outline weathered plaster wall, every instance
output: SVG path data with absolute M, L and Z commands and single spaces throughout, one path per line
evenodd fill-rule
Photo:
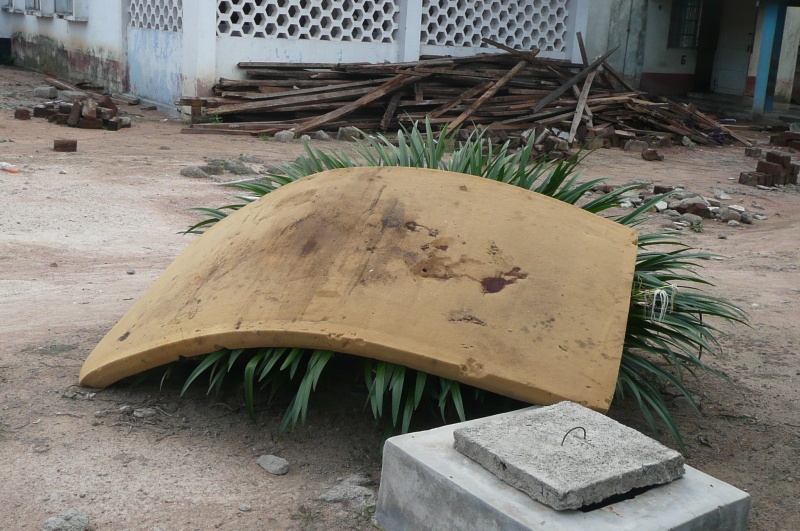
M 696 49 L 668 48 L 668 36 L 672 4 L 672 0 L 649 0 L 647 13 L 648 29 L 645 41 L 645 50 L 643 71 L 651 73 L 686 74 L 694 75 L 696 66 Z
M 13 39 L 13 51 L 18 65 L 52 74 L 68 80 L 89 79 L 100 83 L 114 91 L 122 91 L 127 83 L 125 61 L 126 50 L 122 33 L 123 15 L 121 2 L 89 2 L 87 6 L 87 21 L 83 22 L 21 14 L 4 13 Z
M 137 53 L 131 53 L 128 57 L 130 92 L 146 99 L 163 103 L 170 103 L 179 99 L 183 91 L 182 58 L 182 37 L 181 33 L 163 31 L 150 29 L 128 28 L 129 47 Z
M 11 15 L 5 12 L 0 11 L 0 38 L 10 38 L 11 34 L 10 27 L 10 23 L 9 25 Z
M 800 43 L 800 8 L 794 7 L 789 7 L 787 12 L 776 84 L 775 95 L 774 94 L 775 101 L 788 102 L 791 100 L 798 54 L 798 46 Z
M 648 30 L 645 39 L 645 50 L 642 68 L 640 88 L 650 92 L 667 95 L 685 94 L 693 89 L 697 55 L 696 50 L 683 48 L 668 48 L 668 39 L 672 5 L 672 0 L 649 0 L 647 8 L 647 26 Z
M 620 48 L 608 59 L 609 64 L 624 75 L 636 85 L 639 84 L 644 58 L 646 34 L 649 30 L 648 23 L 647 0 L 592 0 L 589 4 L 587 33 L 585 37 L 588 57 L 591 59 L 617 46 Z

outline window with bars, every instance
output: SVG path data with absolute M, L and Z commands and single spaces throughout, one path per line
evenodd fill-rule
M 40 0 L 25 0 L 25 9 L 28 11 L 40 11 L 41 9 L 41 4 Z
M 687 48 L 692 49 L 697 48 L 699 28 L 702 4 L 702 0 L 673 0 L 671 14 L 668 38 L 668 48 Z

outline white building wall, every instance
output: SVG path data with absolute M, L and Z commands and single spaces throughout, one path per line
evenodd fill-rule
M 648 0 L 590 0 L 588 7 L 588 23 L 584 35 L 589 60 L 617 47 L 617 51 L 608 58 L 608 63 L 636 85 L 638 85 L 644 60 L 645 40 L 646 35 L 650 30 L 648 18 Z
M 580 62 L 580 56 L 574 31 L 585 31 L 589 4 L 588 0 L 521 0 L 511 3 L 504 0 L 485 0 L 481 2 L 465 2 L 461 0 L 386 0 L 382 2 L 371 0 L 334 0 L 320 4 L 266 0 L 260 4 L 243 4 L 229 0 L 220 0 L 217 27 L 217 72 L 220 77 L 243 77 L 236 65 L 239 61 L 314 62 L 392 62 L 417 60 L 421 54 L 460 56 L 501 51 L 481 41 L 484 36 L 513 48 L 524 50 L 540 47 L 540 56 Z
M 23 10 L 2 13 L 2 21 L 14 37 L 14 50 L 22 65 L 69 79 L 93 79 L 113 91 L 128 91 L 161 103 L 172 103 L 181 96 L 207 95 L 219 77 L 242 78 L 245 73 L 236 66 L 240 61 L 283 62 L 392 62 L 417 60 L 421 54 L 466 55 L 501 51 L 481 41 L 484 36 L 517 49 L 540 48 L 542 57 L 581 61 L 574 32 L 586 32 L 589 0 L 520 0 L 510 5 L 506 0 L 485 0 L 476 3 L 459 0 L 330 0 L 324 3 L 295 0 L 264 0 L 256 3 L 237 0 L 73 0 L 81 15 L 72 19 L 26 14 Z M 11 0 L 16 7 L 25 5 L 25 0 Z
M 648 73 L 663 74 L 661 73 L 695 75 L 697 54 L 696 49 L 676 48 L 667 48 L 672 5 L 672 1 L 657 1 L 649 0 L 647 8 L 647 32 L 645 38 L 645 48 L 647 52 L 644 56 L 642 71 Z
M 123 16 L 121 2 L 74 0 L 75 16 L 67 17 L 54 16 L 51 8 L 39 14 L 26 14 L 24 8 L 25 0 L 13 0 L 13 11 L 3 11 L 2 16 L 10 34 L 14 41 L 13 50 L 17 64 L 41 71 L 47 71 L 64 78 L 91 78 L 119 92 L 125 83 L 125 46 L 122 34 Z M 43 9 L 49 2 L 43 0 Z
M 129 91 L 146 99 L 164 103 L 174 102 L 184 93 L 183 56 L 184 15 L 183 0 L 130 0 L 130 6 L 124 30 L 127 44 L 127 60 Z
M 10 24 L 11 15 L 4 11 L 0 11 L 0 38 L 10 38 L 11 35 Z

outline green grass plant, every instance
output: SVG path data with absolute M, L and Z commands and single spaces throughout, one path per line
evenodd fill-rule
M 686 397 L 693 407 L 698 407 L 686 383 L 686 376 L 702 371 L 723 376 L 700 359 L 703 352 L 719 350 L 714 321 L 746 322 L 745 314 L 726 299 L 706 293 L 702 288 L 711 286 L 696 272 L 700 264 L 713 256 L 682 244 L 676 232 L 640 233 L 628 320 L 615 397 L 634 400 L 655 436 L 660 418 L 681 449 L 685 448 L 679 429 L 668 408 L 668 396 L 675 393 Z M 641 185 L 622 186 L 599 197 L 589 193 L 604 180 L 581 181 L 578 166 L 587 153 L 550 163 L 540 159 L 532 163 L 535 153 L 532 138 L 518 150 L 512 150 L 508 142 L 497 144 L 479 130 L 460 142 L 454 132 L 435 132 L 428 122 L 398 132 L 395 141 L 381 135 L 364 135 L 351 153 L 315 149 L 306 144 L 304 157 L 281 167 L 282 173 L 267 175 L 267 182 L 251 182 L 236 184 L 248 194 L 238 198 L 239 202 L 217 208 L 194 209 L 206 217 L 185 232 L 200 233 L 230 213 L 283 185 L 320 171 L 358 166 L 398 166 L 431 168 L 476 175 L 543 194 L 602 216 L 621 203 L 621 198 Z M 270 400 L 280 395 L 293 396 L 280 426 L 287 430 L 306 420 L 309 400 L 327 366 L 335 358 L 348 355 L 328 351 L 265 347 L 258 350 L 220 350 L 203 358 L 184 384 L 183 393 L 204 374 L 210 392 L 220 392 L 223 380 L 233 373 L 238 378 L 243 378 L 237 360 L 247 360 L 243 374 L 245 401 L 250 414 L 255 418 L 254 398 L 256 390 L 265 389 Z M 454 414 L 459 420 L 466 420 L 464 392 L 473 392 L 480 397 L 483 392 L 460 383 L 387 362 L 363 359 L 360 380 L 366 388 L 368 406 L 375 418 L 385 420 L 392 431 L 408 432 L 413 414 L 423 406 L 438 412 L 444 422 Z M 655 197 L 627 213 L 610 219 L 627 226 L 639 227 L 655 204 L 667 195 Z

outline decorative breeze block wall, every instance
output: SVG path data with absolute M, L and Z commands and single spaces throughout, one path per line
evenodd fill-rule
M 528 50 L 535 46 L 544 52 L 565 52 L 567 47 L 568 17 L 567 0 L 521 0 L 517 1 L 495 0 L 423 0 L 421 41 L 422 45 L 461 47 L 489 47 L 480 41 L 484 36 L 513 48 Z
M 397 0 L 218 0 L 217 31 L 218 36 L 341 41 L 391 43 L 395 41 L 398 30 L 399 9 Z
M 132 0 L 130 7 L 130 26 L 136 28 L 151 29 L 174 32 L 181 32 L 183 27 L 183 11 L 182 0 Z

